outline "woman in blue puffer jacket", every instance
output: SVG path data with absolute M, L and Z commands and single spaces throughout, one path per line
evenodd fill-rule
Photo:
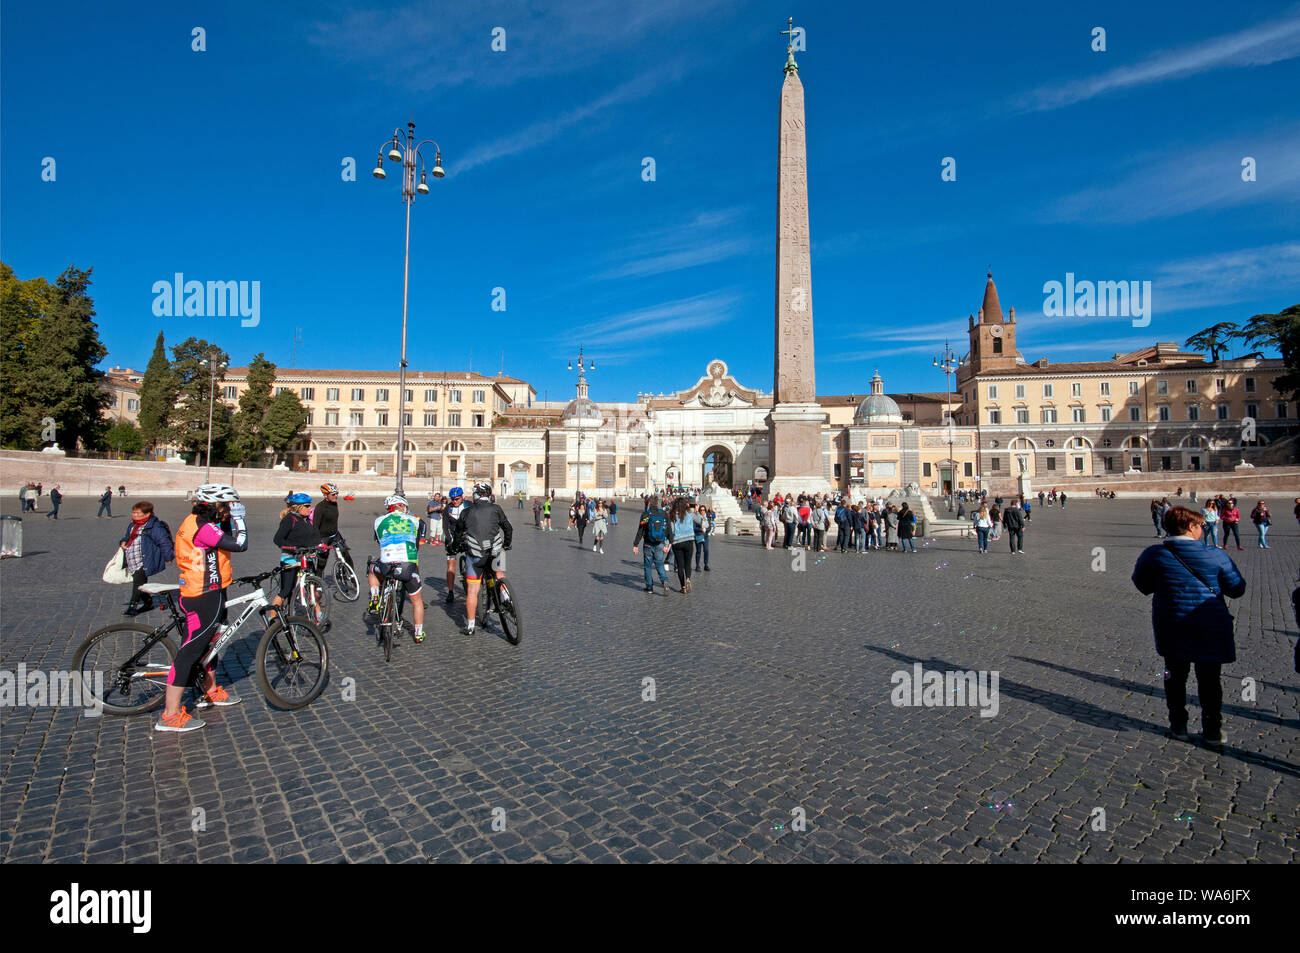
M 1232 618 L 1222 597 L 1240 598 L 1247 587 L 1235 564 L 1223 550 L 1203 547 L 1204 518 L 1184 507 L 1172 507 L 1163 515 L 1162 526 L 1169 537 L 1161 544 L 1148 547 L 1139 557 L 1131 580 L 1142 594 L 1153 595 L 1152 616 L 1156 650 L 1165 660 L 1165 688 L 1172 736 L 1187 741 L 1186 681 L 1194 665 L 1202 711 L 1203 738 L 1206 744 L 1220 749 L 1224 742 L 1221 722 L 1222 688 L 1220 678 L 1220 665 L 1236 661 Z

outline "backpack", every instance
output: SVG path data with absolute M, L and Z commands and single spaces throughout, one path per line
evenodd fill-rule
M 666 538 L 666 531 L 667 521 L 665 513 L 661 510 L 648 511 L 644 535 L 647 542 L 656 545 L 662 544 Z

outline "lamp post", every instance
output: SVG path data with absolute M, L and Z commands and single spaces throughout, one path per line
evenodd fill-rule
M 578 453 L 575 495 L 581 492 L 581 460 L 584 437 L 583 426 L 584 413 L 582 404 L 580 402 L 587 399 L 588 387 L 585 377 L 585 370 L 594 370 L 594 360 L 588 359 L 584 361 L 584 350 L 580 345 L 580 353 L 577 360 L 579 376 L 577 384 L 578 414 L 579 429 L 578 436 Z M 573 371 L 573 362 L 571 358 L 568 363 L 568 370 Z M 595 459 L 593 455 L 593 471 Z
M 387 156 L 390 161 L 401 162 L 403 166 L 402 195 L 406 205 L 405 248 L 400 366 L 399 364 L 399 418 L 398 427 L 396 491 L 400 495 L 403 491 L 404 465 L 405 387 L 409 282 L 411 207 L 416 194 L 429 194 L 424 159 L 420 151 L 425 144 L 432 144 L 435 148 L 435 161 L 429 172 L 436 178 L 442 178 L 445 174 L 441 161 L 440 146 L 433 140 L 415 141 L 415 125 L 412 118 L 405 132 L 400 127 L 394 130 Z M 384 151 L 381 145 L 373 177 L 382 180 L 387 178 L 383 167 Z M 418 184 L 416 178 L 417 164 L 419 169 Z
M 947 497 L 947 508 L 951 512 L 953 508 L 952 500 L 955 493 L 957 481 L 957 468 L 953 453 L 953 438 L 954 422 L 952 416 L 953 393 L 952 388 L 952 375 L 958 370 L 957 355 L 951 348 L 946 339 L 942 358 L 935 356 L 932 366 L 943 370 L 947 378 L 948 402 L 946 415 L 947 423 L 949 457 L 948 458 L 952 473 L 949 490 Z
M 219 356 L 223 353 L 215 346 L 210 346 L 207 352 L 207 356 L 200 362 L 209 365 L 211 383 L 210 384 L 210 398 L 207 434 L 207 446 L 205 456 L 205 483 L 210 483 L 211 455 L 213 412 L 215 401 L 215 387 L 217 372 L 219 365 L 224 371 L 224 359 Z

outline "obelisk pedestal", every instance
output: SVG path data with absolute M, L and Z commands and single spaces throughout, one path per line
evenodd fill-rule
M 766 490 L 769 495 L 809 492 L 827 492 L 831 488 L 825 474 L 821 429 L 827 416 L 815 399 L 815 384 L 806 149 L 804 121 L 804 93 L 790 43 L 781 97 L 778 184 L 774 376 L 774 405 L 769 417 L 770 477 Z

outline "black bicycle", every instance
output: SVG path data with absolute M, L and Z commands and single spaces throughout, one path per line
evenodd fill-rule
M 489 612 L 497 612 L 503 633 L 510 644 L 519 645 L 522 635 L 522 624 L 521 613 L 516 595 L 505 579 L 497 579 L 488 559 L 489 566 L 485 569 L 481 578 L 478 602 L 476 609 L 476 623 L 486 628 Z M 459 563 L 463 593 L 468 599 L 467 556 L 462 552 Z
M 277 568 L 259 575 L 239 578 L 234 582 L 255 587 L 252 593 L 226 601 L 226 609 L 244 606 L 236 620 L 220 626 L 212 645 L 188 675 L 186 684 L 198 686 L 197 676 L 213 663 L 255 613 L 261 616 L 265 630 L 255 650 L 255 669 L 259 687 L 274 706 L 291 710 L 307 706 L 324 690 L 328 673 L 328 647 L 319 629 L 309 617 L 287 616 L 271 604 L 260 583 L 281 571 Z M 169 674 L 179 649 L 169 634 L 174 631 L 183 642 L 189 624 L 178 603 L 179 586 L 147 583 L 140 590 L 164 598 L 171 620 L 155 628 L 139 623 L 120 623 L 97 630 L 85 639 L 74 656 L 73 669 L 81 673 L 88 686 L 95 672 L 103 672 L 102 704 L 106 712 L 125 715 L 147 712 L 163 702 Z
M 337 549 L 337 555 L 333 571 L 335 586 L 334 597 L 354 603 L 358 598 L 361 590 L 360 583 L 346 540 L 338 533 L 323 539 L 315 563 L 315 573 L 320 577 L 328 564 L 330 549 Z
M 376 633 L 377 641 L 383 647 L 386 662 L 391 660 L 392 646 L 403 625 L 403 603 L 407 600 L 403 580 L 392 574 L 400 568 L 391 564 L 381 564 L 372 558 L 367 563 L 367 573 L 373 572 L 383 580 L 378 598 L 378 628 Z

